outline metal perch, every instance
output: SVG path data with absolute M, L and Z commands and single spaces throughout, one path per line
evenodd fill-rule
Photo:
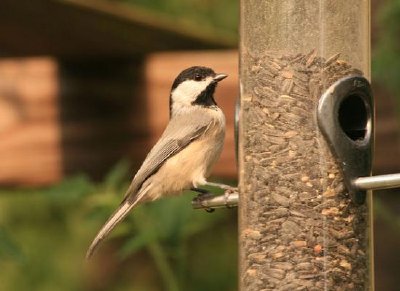
M 205 194 L 201 194 L 192 200 L 192 207 L 195 209 L 206 209 L 207 211 L 212 210 L 218 208 L 228 208 L 237 207 L 239 198 L 238 189 L 232 190 L 227 190 L 221 195 Z

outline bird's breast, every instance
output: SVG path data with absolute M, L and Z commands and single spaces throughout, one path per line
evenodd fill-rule
M 223 120 L 215 119 L 206 132 L 201 136 L 190 144 L 177 155 L 170 159 L 169 163 L 171 168 L 178 168 L 186 176 L 187 183 L 194 184 L 200 184 L 205 182 L 205 178 L 210 175 L 212 167 L 218 159 L 222 150 L 225 136 L 225 121 Z
M 168 159 L 165 163 L 159 170 L 157 174 L 153 176 L 152 184 L 157 186 L 153 195 L 174 194 L 180 193 L 183 189 L 189 189 L 194 186 L 198 186 L 204 183 L 206 178 L 210 175 L 212 167 L 218 159 L 222 150 L 225 133 L 225 120 L 222 113 L 222 117 L 216 114 L 216 115 L 206 132 L 192 142 L 185 148 L 174 156 Z M 153 199 L 159 198 L 154 196 Z

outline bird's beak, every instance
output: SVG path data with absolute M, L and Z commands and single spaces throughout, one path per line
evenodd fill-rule
M 218 82 L 224 79 L 229 75 L 225 74 L 216 74 L 214 78 L 212 79 L 216 82 Z

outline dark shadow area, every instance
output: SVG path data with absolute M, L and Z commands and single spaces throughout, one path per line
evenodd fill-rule
M 374 191 L 373 195 L 374 199 L 374 259 L 375 281 L 375 290 L 396 291 L 399 284 L 400 260 L 399 248 L 400 242 L 400 221 L 399 217 L 400 209 L 400 191 L 397 189 L 384 190 Z M 373 175 L 386 174 L 391 174 L 400 172 L 399 162 L 400 150 L 399 144 L 400 140 L 398 129 L 399 125 L 398 115 L 395 96 L 382 85 L 379 81 L 374 81 L 373 86 L 374 98 L 376 116 L 375 129 L 374 162 Z
M 106 59 L 60 59 L 60 115 L 63 168 L 65 174 L 69 175 L 80 172 L 87 173 L 98 181 L 114 165 L 120 160 L 128 157 L 132 159 L 134 168 L 143 160 L 147 150 L 146 143 L 149 137 L 146 100 L 144 91 L 143 58 L 137 56 L 136 58 Z
M 375 283 L 376 290 L 399 290 L 394 286 L 398 286 L 400 269 L 400 257 L 399 253 L 400 237 L 399 229 L 400 225 L 400 220 L 398 215 L 400 212 L 400 202 L 399 204 L 400 191 L 392 189 L 390 190 L 380 190 L 374 192 L 374 257 L 375 259 L 374 264 L 376 284 Z
M 354 141 L 361 140 L 365 138 L 367 131 L 367 125 L 370 118 L 370 114 L 368 109 L 362 98 L 359 96 L 354 94 L 345 98 L 341 103 L 339 109 L 339 122 L 342 129 L 349 138 Z

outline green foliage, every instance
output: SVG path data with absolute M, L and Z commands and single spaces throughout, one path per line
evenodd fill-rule
M 1 290 L 232 290 L 236 289 L 236 210 L 221 210 L 212 214 L 192 209 L 190 203 L 194 195 L 190 193 L 177 197 L 172 197 L 137 207 L 125 221 L 119 225 L 94 257 L 93 262 L 85 263 L 84 258 L 87 247 L 100 227 L 119 203 L 128 184 L 128 164 L 124 162 L 118 164 L 99 185 L 82 175 L 70 178 L 51 188 L 31 190 L 27 189 L 0 190 L 0 270 Z M 102 273 L 100 278 L 95 277 Z
M 7 259 L 8 257 L 15 260 L 19 262 L 20 261 L 24 258 L 23 254 L 19 246 L 13 241 L 8 233 L 2 228 L 0 228 L 0 259 L 3 260 Z
M 400 41 L 399 37 L 400 33 L 400 0 L 395 0 L 393 1 L 387 1 L 378 16 L 378 21 L 380 25 L 380 34 L 374 49 L 373 62 L 372 66 L 374 79 L 379 81 L 394 92 L 395 96 L 400 96 L 398 93 L 400 76 Z
M 374 213 L 377 219 L 378 219 L 382 220 L 385 224 L 391 228 L 396 232 L 400 232 L 400 216 L 396 213 L 387 205 L 384 202 L 380 197 L 374 197 Z

